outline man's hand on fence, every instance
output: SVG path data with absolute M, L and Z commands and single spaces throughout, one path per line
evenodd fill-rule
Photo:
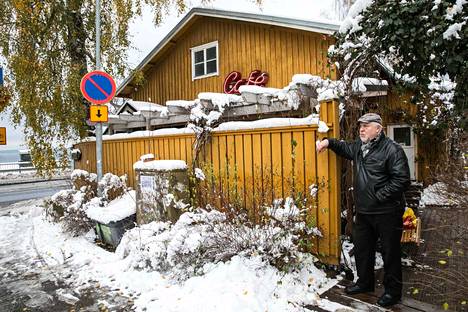
M 325 139 L 321 141 L 317 140 L 316 145 L 316 149 L 318 153 L 322 152 L 323 151 L 327 148 L 328 148 L 329 144 L 329 141 L 326 139 Z

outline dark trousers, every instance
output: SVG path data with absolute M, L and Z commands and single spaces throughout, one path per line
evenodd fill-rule
M 382 255 L 384 263 L 384 280 L 385 292 L 401 298 L 402 287 L 401 247 L 400 242 L 403 228 L 402 213 L 386 214 L 361 214 L 357 213 L 353 229 L 354 255 L 355 256 L 358 278 L 357 284 L 362 287 L 373 289 L 375 281 L 374 275 L 375 253 L 377 239 L 380 238 L 382 246 Z

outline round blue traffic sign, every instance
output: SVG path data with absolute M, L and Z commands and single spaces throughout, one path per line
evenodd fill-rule
M 92 71 L 84 76 L 81 81 L 80 88 L 83 95 L 87 100 L 94 104 L 102 104 L 110 102 L 114 96 L 116 91 L 116 87 L 115 82 L 112 77 L 108 74 L 102 71 Z

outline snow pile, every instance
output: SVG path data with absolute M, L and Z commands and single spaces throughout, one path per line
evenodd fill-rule
M 79 169 L 75 169 L 71 174 L 70 178 L 73 180 L 83 179 L 92 182 L 97 182 L 97 175 L 93 173 L 90 173 L 84 170 Z
M 453 109 L 453 100 L 455 93 L 456 83 L 451 80 L 448 74 L 442 75 L 439 74 L 437 77 L 430 77 L 431 81 L 427 88 L 433 92 L 432 99 L 436 101 L 438 100 L 444 103 L 449 110 Z
M 445 206 L 453 206 L 459 204 L 459 200 L 451 195 L 445 184 L 441 182 L 433 184 L 424 189 L 421 198 L 420 203 L 419 203 L 421 207 L 425 207 L 426 205 Z
M 202 170 L 203 169 L 197 168 L 194 169 L 195 177 L 198 179 L 204 181 L 206 179 L 205 175 Z
M 89 231 L 94 225 L 93 219 L 107 223 L 106 221 L 117 221 L 135 213 L 134 201 L 127 198 L 128 194 L 122 198 L 119 198 L 127 189 L 124 179 L 110 173 L 107 173 L 101 180 L 98 187 L 95 174 L 91 174 L 83 170 L 74 170 L 72 176 L 73 189 L 60 191 L 52 196 L 50 200 L 45 200 L 46 212 L 49 218 L 56 222 L 60 222 L 64 229 L 74 235 L 80 235 Z M 97 197 L 97 188 L 100 187 L 102 197 Z M 113 203 L 109 207 L 106 207 L 109 202 Z
M 182 282 L 167 277 L 164 272 L 135 270 L 128 266 L 129 257 L 122 259 L 118 249 L 117 253 L 110 253 L 94 245 L 91 238 L 87 236 L 71 237 L 61 231 L 58 225 L 45 221 L 41 216 L 25 215 L 15 219 L 15 226 L 10 229 L 7 225 L 12 223 L 12 217 L 4 218 L 0 217 L 0 237 L 17 237 L 15 230 L 19 224 L 31 229 L 32 240 L 22 240 L 25 253 L 37 257 L 36 250 L 51 269 L 64 264 L 69 269 L 64 273 L 73 275 L 67 280 L 79 295 L 81 289 L 98 285 L 112 289 L 119 289 L 125 295 L 131 296 L 136 311 L 221 311 L 234 312 L 241 311 L 258 312 L 271 311 L 275 312 L 292 311 L 303 311 L 305 305 L 316 305 L 328 311 L 333 311 L 344 306 L 320 298 L 319 295 L 335 285 L 339 281 L 327 278 L 325 273 L 315 267 L 312 256 L 308 254 L 300 254 L 299 265 L 296 269 L 288 271 L 280 271 L 259 256 L 245 257 L 236 255 L 224 262 L 208 263 L 203 266 L 199 276 L 194 276 Z M 134 241 L 126 241 L 137 251 L 147 248 L 137 236 Z M 166 226 L 160 223 L 161 228 L 158 232 L 155 226 L 151 230 L 162 234 Z M 142 229 L 141 233 L 146 239 L 151 237 Z M 54 270 L 54 274 L 61 275 L 61 270 Z M 34 242 L 35 249 L 29 245 Z M 8 236 L 10 230 L 12 235 Z
M 463 6 L 467 4 L 468 2 L 467 0 L 456 0 L 456 3 L 452 6 L 447 8 L 445 18 L 448 20 L 453 20 L 454 16 L 463 12 Z
M 162 115 L 163 117 L 168 115 L 168 111 L 167 107 L 163 106 L 164 105 L 156 104 L 151 102 L 147 102 L 130 100 L 126 103 L 128 104 L 134 108 L 137 112 L 132 114 L 136 116 L 136 113 L 147 112 L 159 112 L 161 117 Z
M 185 170 L 187 169 L 187 165 L 185 161 L 181 160 L 160 160 L 146 161 L 146 162 L 139 160 L 134 164 L 133 168 L 136 170 L 145 170 L 166 171 L 181 170 Z
M 104 199 L 111 201 L 116 198 L 121 196 L 125 192 L 127 187 L 125 182 L 126 180 L 126 176 L 120 177 L 110 173 L 106 173 L 98 183 L 98 187 Z
M 205 92 L 198 94 L 198 99 L 195 100 L 195 106 L 191 109 L 190 118 L 191 121 L 198 125 L 211 127 L 215 122 L 217 122 L 222 115 L 226 107 L 227 107 L 233 103 L 233 104 L 242 102 L 242 97 L 237 95 L 220 93 L 215 93 Z M 207 107 L 205 102 L 211 103 L 214 107 Z
M 336 282 L 326 278 L 324 273 L 315 267 L 310 256 L 304 256 L 303 264 L 301 268 L 294 272 L 286 274 L 276 269 L 258 257 L 248 258 L 237 256 L 224 263 L 205 265 L 203 276 L 191 278 L 183 284 L 170 285 L 165 289 L 159 287 L 153 291 L 145 294 L 135 303 L 148 302 L 146 306 L 149 311 L 166 311 L 169 305 L 172 311 L 218 311 L 235 312 L 242 311 L 257 312 L 270 311 L 274 312 L 295 311 L 304 311 L 303 305 L 318 305 L 322 304 L 319 294 L 332 287 Z
M 155 158 L 154 154 L 150 153 L 151 154 L 145 154 L 141 156 L 140 156 L 139 160 L 145 162 L 145 161 L 154 160 Z
M 86 211 L 86 214 L 88 218 L 101 223 L 102 224 L 107 224 L 111 222 L 116 222 L 124 219 L 136 213 L 136 194 L 133 189 L 122 196 L 111 201 L 104 207 L 99 206 L 99 201 L 92 200 Z
M 382 80 L 374 78 L 366 77 L 357 77 L 359 78 L 354 78 L 352 82 L 352 86 L 353 92 L 366 92 L 367 90 L 366 84 L 368 87 L 369 85 L 378 86 L 388 86 L 388 82 L 386 80 Z
M 461 31 L 462 27 L 466 24 L 466 21 L 464 21 L 460 23 L 455 23 L 449 26 L 449 27 L 443 34 L 443 38 L 447 40 L 451 40 L 452 38 L 461 39 L 461 38 L 458 32 Z
M 310 115 L 304 118 L 270 118 L 252 121 L 238 121 L 226 122 L 221 124 L 213 130 L 216 131 L 230 131 L 243 130 L 265 128 L 279 127 L 294 126 L 319 125 L 319 119 L 317 115 Z
M 296 266 L 301 254 L 299 250 L 299 240 L 304 239 L 303 234 L 310 238 L 320 233 L 317 229 L 307 227 L 304 222 L 293 220 L 286 218 L 280 221 L 273 220 L 261 225 L 250 225 L 246 220 L 242 221 L 240 215 L 232 219 L 225 214 L 214 210 L 210 211 L 199 209 L 193 212 L 185 212 L 175 224 L 159 222 L 154 222 L 132 229 L 126 233 L 116 251 L 119 256 L 124 259 L 130 268 L 164 272 L 174 279 L 185 279 L 205 273 L 205 266 L 210 263 L 215 263 L 228 260 L 237 255 L 244 257 L 258 256 L 273 265 L 283 268 Z M 290 204 L 289 209 L 294 209 Z
M 349 33 L 353 33 L 363 28 L 359 25 L 363 17 L 361 13 L 365 11 L 373 2 L 373 0 L 357 0 L 351 7 L 345 20 L 341 24 L 339 31 L 341 33 L 345 33 L 349 31 Z
M 316 90 L 317 94 L 317 99 L 319 102 L 338 98 L 344 95 L 344 86 L 343 82 L 327 79 L 322 79 L 321 77 L 308 74 L 297 74 L 293 76 L 292 81 L 289 85 L 289 88 L 294 88 L 294 86 L 298 84 L 302 84 L 310 86 Z

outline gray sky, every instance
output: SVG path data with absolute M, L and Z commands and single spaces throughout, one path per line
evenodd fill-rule
M 269 15 L 289 17 L 300 19 L 330 22 L 337 22 L 337 14 L 334 6 L 335 0 L 264 0 L 262 7 L 258 7 L 252 0 L 214 0 L 209 4 L 203 6 L 205 7 L 218 9 Z M 136 20 L 131 25 L 130 30 L 132 37 L 133 48 L 129 52 L 129 63 L 132 68 L 136 66 L 183 17 L 184 15 L 178 16 L 174 11 L 168 15 L 160 26 L 154 27 L 151 10 L 145 10 L 143 18 Z M 24 140 L 21 127 L 16 130 L 9 121 L 10 117 L 8 112 L 4 112 L 0 114 L 0 127 L 7 127 L 7 146 L 0 145 L 0 151 L 5 150 L 16 149 L 24 147 Z M 196 6 L 200 6 L 201 0 L 193 0 L 189 2 L 189 8 Z

